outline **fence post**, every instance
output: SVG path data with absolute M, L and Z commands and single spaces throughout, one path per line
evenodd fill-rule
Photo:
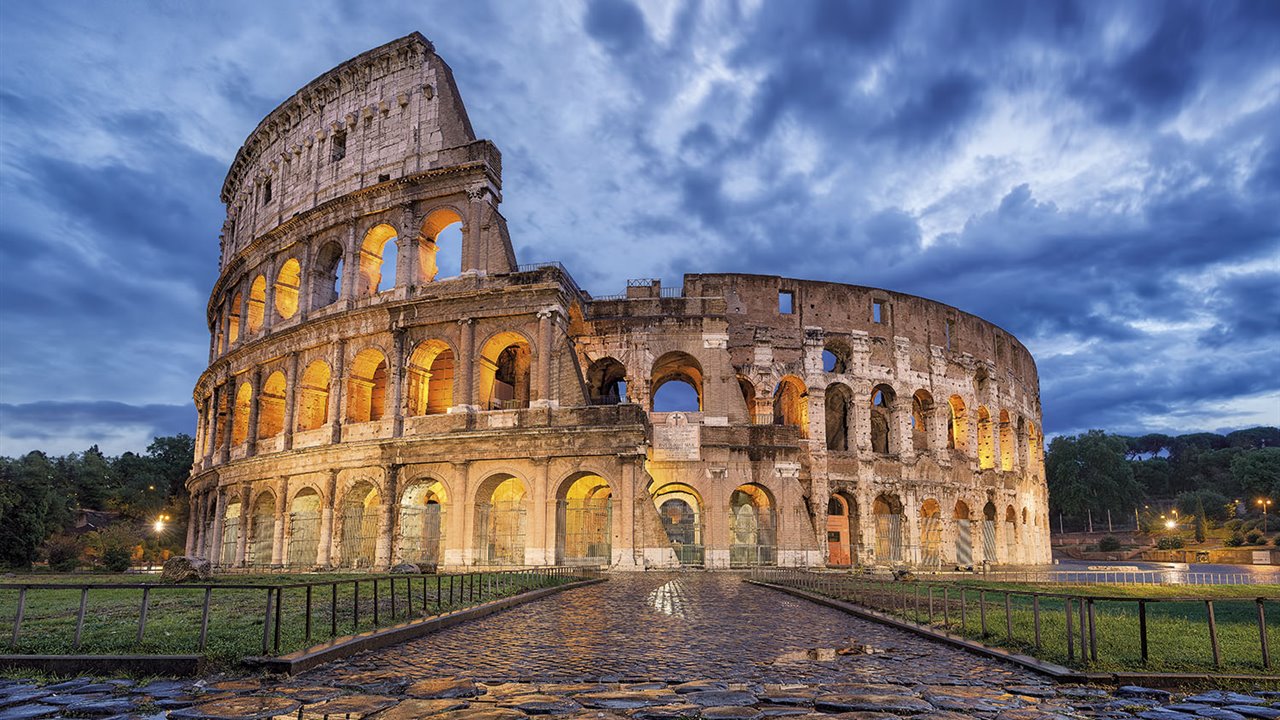
M 967 589 L 961 586 L 961 603 L 960 607 L 961 613 L 961 635 L 965 634 L 967 627 Z
M 356 579 L 353 583 L 353 632 L 358 631 L 359 615 L 359 593 L 360 581 Z
M 1006 617 L 1006 626 L 1007 640 L 1012 643 L 1013 639 L 1013 633 L 1011 615 L 1011 595 L 1007 590 L 1004 594 L 1004 602 Z
M 1041 628 L 1039 594 L 1032 594 L 1033 604 L 1034 645 L 1038 652 L 1041 648 Z
M 210 613 L 210 606 L 212 586 L 206 586 L 203 602 L 201 624 L 198 647 L 199 651 L 203 652 L 206 647 L 208 628 Z
M 80 646 L 85 614 L 86 610 L 88 588 L 86 585 L 82 590 L 73 644 L 73 649 L 78 649 Z
M 337 606 L 338 584 L 335 580 L 331 585 L 331 637 L 336 637 L 337 633 Z
M 313 595 L 312 585 L 308 584 L 306 587 L 305 604 L 305 642 L 310 643 L 312 632 L 312 593 Z
M 266 605 L 264 615 L 263 634 L 261 648 L 262 654 L 267 655 L 271 636 L 271 627 L 273 615 L 273 603 L 275 588 L 268 586 L 267 591 Z
M 373 578 L 373 625 L 375 629 L 379 626 L 379 582 L 377 578 Z
M 280 585 L 276 591 L 275 621 L 274 626 L 274 652 L 279 655 L 280 645 L 283 598 L 282 594 L 284 587 Z
M 135 643 L 140 645 L 143 641 L 149 607 L 149 596 L 150 586 L 143 587 L 143 594 L 141 604 L 139 619 L 139 624 Z
M 945 585 L 943 587 L 944 593 L 943 602 L 944 628 L 949 629 L 949 586 Z
M 1072 601 L 1070 597 L 1064 597 L 1066 639 L 1068 658 L 1070 660 L 1074 660 L 1074 631 L 1072 625 L 1073 612 L 1072 609 Z
M 928 624 L 933 625 L 934 609 L 934 596 L 933 598 L 934 589 L 931 584 L 928 588 Z
M 1087 629 L 1087 615 L 1086 602 L 1084 597 L 1078 598 L 1079 608 L 1080 652 L 1081 661 L 1086 661 L 1089 659 L 1088 646 L 1088 641 L 1086 633 Z
M 26 592 L 27 588 L 24 586 L 19 589 L 19 598 L 12 631 L 11 644 L 15 649 L 18 644 L 20 629 L 23 619 L 25 611 Z
M 396 615 L 396 605 L 395 582 L 394 576 L 389 578 L 390 588 L 388 593 L 390 601 L 390 610 L 391 622 L 395 623 Z
M 1220 666 L 1220 653 L 1216 628 L 1216 623 L 1212 600 L 1206 600 L 1207 616 L 1214 664 L 1216 668 Z
M 980 613 L 981 627 L 981 635 L 984 639 L 988 633 L 985 602 L 985 590 L 980 590 L 979 593 Z
M 1265 669 L 1270 669 L 1271 665 L 1270 654 L 1269 650 L 1263 598 L 1257 598 L 1256 601 L 1263 665 Z
M 1148 661 L 1148 634 L 1147 625 L 1146 600 L 1138 600 L 1141 659 L 1144 664 Z
M 1097 644 L 1094 600 L 1090 597 L 1087 601 L 1090 656 L 1091 661 L 1097 662 Z

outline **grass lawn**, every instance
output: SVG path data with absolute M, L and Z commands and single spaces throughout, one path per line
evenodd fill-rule
M 893 614 L 1065 666 L 1094 671 L 1160 671 L 1276 674 L 1280 664 L 1280 586 L 1114 586 L 1020 585 L 971 582 L 938 584 L 870 582 L 850 579 L 841 582 L 831 593 Z M 1097 660 L 1080 658 L 1079 602 L 1074 602 L 1071 623 L 1074 636 L 1074 653 L 1068 655 L 1066 599 L 1056 596 L 1039 598 L 1040 644 L 1035 643 L 1035 607 L 1032 598 L 1016 591 L 1094 597 Z M 1257 601 L 1263 596 L 1272 669 L 1263 668 Z M 1205 599 L 1213 600 L 1220 664 L 1214 666 Z M 1138 598 L 1146 600 L 1148 660 L 1142 661 Z M 1005 592 L 1010 592 L 1008 624 L 1005 609 Z M 932 614 L 928 588 L 933 587 Z M 982 619 L 984 606 L 986 617 L 985 634 Z
M 312 585 L 311 594 L 311 636 L 307 641 L 307 588 L 287 587 L 280 592 L 279 654 L 287 653 L 340 636 L 375 628 L 374 584 L 377 580 L 377 627 L 446 612 L 532 589 L 563 584 L 576 578 L 488 573 L 463 576 L 281 575 L 219 576 L 213 581 L 205 656 L 216 664 L 230 664 L 247 656 L 262 655 L 268 588 L 300 583 L 337 583 L 336 595 L 331 584 Z M 0 652 L 31 654 L 198 654 L 205 589 L 181 585 L 156 585 L 154 576 L 30 574 L 3 579 L 6 585 L 28 583 L 69 585 L 66 589 L 29 589 L 17 647 L 10 644 L 20 591 L 8 587 L 0 590 Z M 82 586 L 143 582 L 151 585 L 147 623 L 141 644 L 136 642 L 143 589 L 89 589 L 80 649 L 73 649 Z M 276 654 L 273 610 L 273 627 L 267 640 L 267 654 Z M 390 596 L 393 581 L 396 598 Z

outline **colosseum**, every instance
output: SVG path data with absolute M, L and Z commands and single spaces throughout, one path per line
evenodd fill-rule
M 898 565 L 934 567 L 1048 562 L 1049 550 L 1038 380 L 1033 358 L 1016 338 L 990 323 L 939 302 L 876 288 L 748 274 L 691 274 L 673 289 L 651 279 L 631 280 L 619 295 L 592 296 L 558 263 L 519 264 L 502 213 L 501 154 L 492 142 L 476 139 L 450 69 L 426 38 L 415 33 L 355 57 L 318 77 L 270 113 L 244 141 L 224 181 L 220 271 L 207 308 L 210 362 L 193 390 L 199 415 L 186 551 L 225 567 L 384 569 L 404 561 L 446 568 L 592 563 L 613 568 Z

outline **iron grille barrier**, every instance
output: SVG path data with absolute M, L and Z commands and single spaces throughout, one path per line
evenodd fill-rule
M 564 567 L 552 566 L 456 574 L 382 575 L 314 582 L 228 583 L 166 585 L 135 583 L 0 583 L 0 617 L 11 617 L 8 648 L 18 654 L 135 654 L 141 655 L 212 654 L 235 660 L 255 654 L 269 655 L 301 649 L 338 637 L 432 616 L 519 593 L 603 576 L 600 567 Z
M 1007 648 L 1064 665 L 1087 668 L 1101 663 L 1126 668 L 1140 665 L 1152 669 L 1211 666 L 1234 670 L 1272 670 L 1272 656 L 1280 651 L 1276 634 L 1269 632 L 1267 614 L 1280 608 L 1280 595 L 1248 598 L 1172 597 L 1126 597 L 1074 592 L 1063 593 L 967 586 L 962 583 L 879 580 L 855 574 L 758 567 L 751 572 L 752 580 L 835 598 L 921 626 Z

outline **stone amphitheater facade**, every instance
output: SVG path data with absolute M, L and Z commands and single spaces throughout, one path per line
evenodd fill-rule
M 221 192 L 228 211 L 221 238 L 221 270 L 207 308 L 210 363 L 193 390 L 199 418 L 186 550 L 224 567 L 385 568 L 403 561 L 449 567 L 597 563 L 628 569 L 678 566 L 909 564 L 924 566 L 1048 562 L 1049 550 L 1038 380 L 1033 358 L 1014 336 L 979 318 L 931 300 L 875 288 L 747 274 L 686 274 L 681 288 L 663 288 L 657 280 L 631 281 L 619 296 L 592 297 L 558 264 L 518 265 L 502 214 L 501 155 L 492 142 L 476 140 L 449 67 L 416 32 L 345 62 L 309 83 L 267 116 L 239 149 Z

